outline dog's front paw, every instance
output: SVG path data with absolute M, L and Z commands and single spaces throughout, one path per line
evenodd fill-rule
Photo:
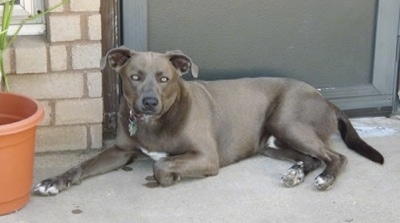
M 33 194 L 38 195 L 46 196 L 51 195 L 55 195 L 59 193 L 64 190 L 68 189 L 71 185 L 79 184 L 81 182 L 82 176 L 82 170 L 80 166 L 72 168 L 63 174 L 62 174 L 42 181 L 33 188 Z
M 297 162 L 297 163 L 287 170 L 284 174 L 281 179 L 282 184 L 286 187 L 293 187 L 303 182 L 305 177 L 304 171 L 304 167 L 303 162 Z
M 180 176 L 176 173 L 172 173 L 167 171 L 163 169 L 159 162 L 156 162 L 153 167 L 154 177 L 158 184 L 159 184 L 164 187 L 170 186 L 179 181 L 180 180 Z
M 60 177 L 54 177 L 42 181 L 36 185 L 33 189 L 33 194 L 43 196 L 56 195 L 62 191 L 70 187 L 71 183 L 72 182 L 67 181 L 63 181 Z
M 156 177 L 155 177 L 157 182 L 162 186 L 165 187 L 170 186 L 174 184 L 179 181 L 180 181 L 180 176 L 176 174 L 172 173 L 168 173 L 168 174 L 159 175 Z

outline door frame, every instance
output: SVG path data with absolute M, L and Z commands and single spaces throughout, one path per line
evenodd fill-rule
M 106 66 L 102 71 L 103 106 L 103 139 L 105 140 L 114 138 L 117 126 L 117 114 L 119 106 L 119 100 L 121 92 L 120 89 L 120 79 L 110 67 Z M 120 46 L 120 35 L 121 25 L 120 0 L 101 0 L 100 10 L 102 30 L 102 56 L 105 56 L 110 49 Z

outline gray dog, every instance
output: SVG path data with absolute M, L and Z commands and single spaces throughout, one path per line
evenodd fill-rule
M 346 157 L 329 148 L 329 141 L 332 134 L 339 130 L 343 140 L 349 148 L 375 162 L 383 164 L 384 160 L 383 156 L 359 137 L 346 115 L 322 96 L 318 91 L 309 85 L 296 80 L 281 78 L 246 78 L 234 80 L 207 81 L 186 81 L 181 78 L 183 74 L 191 72 L 195 78 L 198 74 L 198 69 L 188 56 L 177 50 L 164 53 L 138 52 L 125 48 L 116 48 L 108 52 L 105 60 L 122 77 L 123 95 L 119 112 L 117 135 L 114 146 L 103 151 L 96 156 L 74 167 L 62 174 L 42 181 L 33 189 L 35 194 L 44 195 L 55 195 L 86 178 L 119 168 L 133 161 L 138 155 L 143 154 L 155 160 L 153 167 L 154 178 L 160 186 L 170 186 L 185 177 L 203 177 L 217 175 L 220 168 L 259 153 L 271 157 L 289 160 L 295 163 L 282 177 L 282 183 L 288 187 L 292 187 L 304 181 L 304 177 L 323 163 L 327 166 L 315 180 L 315 187 L 320 190 L 326 190 L 331 187 L 346 162 Z

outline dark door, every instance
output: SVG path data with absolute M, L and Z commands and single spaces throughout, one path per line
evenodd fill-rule
M 379 1 L 375 0 L 316 0 L 283 1 L 279 0 L 250 0 L 246 1 L 232 0 L 207 0 L 203 1 L 189 0 L 122 0 L 123 24 L 123 44 L 136 50 L 162 51 L 180 49 L 190 56 L 200 66 L 200 78 L 208 80 L 217 79 L 260 76 L 272 76 L 296 78 L 312 84 L 334 103 L 351 114 L 388 114 L 394 111 L 397 100 L 395 92 L 396 87 L 397 67 L 396 59 L 400 1 L 394 0 Z

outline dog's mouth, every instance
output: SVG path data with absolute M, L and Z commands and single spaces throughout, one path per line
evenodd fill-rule
M 151 98 L 137 100 L 130 106 L 131 110 L 131 118 L 133 118 L 138 121 L 142 120 L 149 121 L 150 119 L 154 119 L 158 117 L 161 114 L 162 110 L 162 105 L 157 98 L 149 97 Z
M 148 120 L 154 117 L 157 116 L 158 113 L 154 111 L 138 111 L 135 109 L 131 109 L 130 112 L 130 118 L 131 120 L 142 121 L 150 121 Z

